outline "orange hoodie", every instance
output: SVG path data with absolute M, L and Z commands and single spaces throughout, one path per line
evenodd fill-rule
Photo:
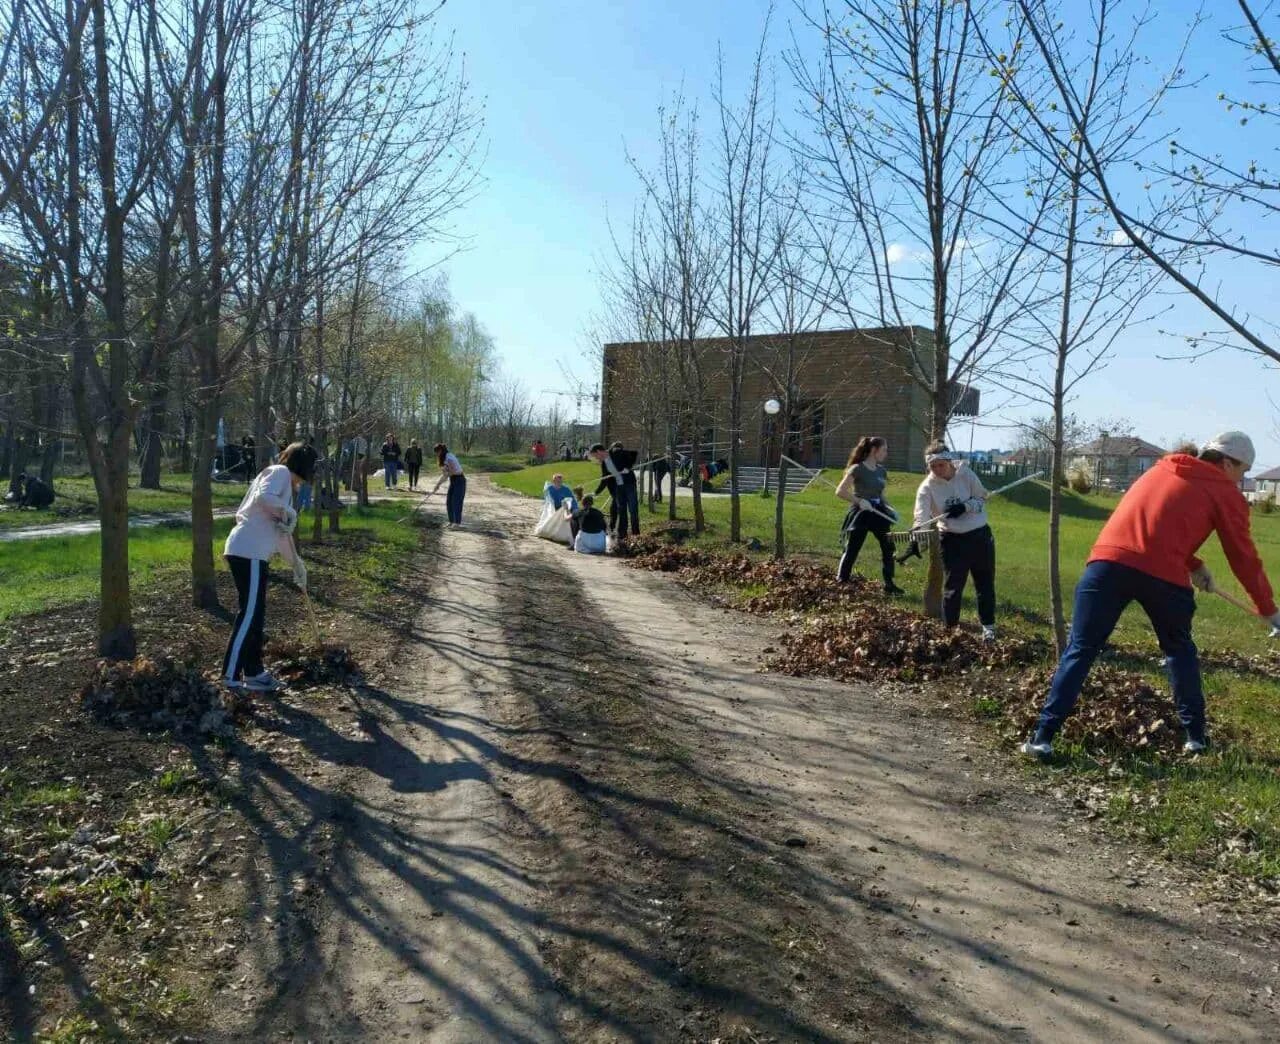
M 1174 454 L 1161 459 L 1132 485 L 1103 528 L 1091 552 L 1089 561 L 1108 561 L 1126 565 L 1179 586 L 1190 586 L 1190 572 L 1202 565 L 1195 553 L 1216 529 L 1232 570 L 1263 616 L 1272 616 L 1277 610 L 1271 588 L 1251 538 L 1248 505 L 1234 482 L 1217 466 L 1185 454 Z

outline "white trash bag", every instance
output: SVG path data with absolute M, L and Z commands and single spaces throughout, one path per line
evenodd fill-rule
M 574 547 L 576 552 L 586 554 L 598 554 L 602 555 L 606 553 L 607 539 L 606 533 L 586 533 L 579 530 Z
M 570 522 L 562 509 L 557 509 L 549 499 L 544 504 L 540 517 L 534 528 L 533 533 L 537 537 L 566 545 L 572 545 L 572 532 Z

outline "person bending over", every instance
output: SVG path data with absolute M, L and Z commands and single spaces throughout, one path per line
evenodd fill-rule
M 934 519 L 941 533 L 940 542 L 944 570 L 943 617 L 945 625 L 953 627 L 958 623 L 964 589 L 971 574 L 973 580 L 984 641 L 995 640 L 995 544 L 986 513 L 986 490 L 971 470 L 958 464 L 961 458 L 941 442 L 934 442 L 926 450 L 925 457 L 928 473 L 917 491 L 914 514 L 915 529 Z
M 236 522 L 227 539 L 223 552 L 237 588 L 240 609 L 233 623 L 223 663 L 223 680 L 228 687 L 268 693 L 282 686 L 264 667 L 262 658 L 269 559 L 279 553 L 292 567 L 293 577 L 299 588 L 305 593 L 308 573 L 291 536 L 298 519 L 291 500 L 303 482 L 310 481 L 314 458 L 299 441 L 285 448 L 279 463 L 266 468 L 255 477 L 236 511 Z
M 51 507 L 56 497 L 53 488 L 37 476 L 28 476 L 23 472 L 19 477 L 19 489 L 18 504 L 19 508 L 30 508 L 36 510 L 40 510 Z
M 1215 580 L 1196 553 L 1212 533 L 1217 533 L 1232 571 L 1251 598 L 1259 614 L 1280 628 L 1280 614 L 1251 536 L 1249 508 L 1238 486 L 1255 461 L 1254 445 L 1245 433 L 1233 430 L 1214 437 L 1198 456 L 1177 452 L 1161 459 L 1129 488 L 1097 538 L 1076 589 L 1069 642 L 1057 668 L 1034 734 L 1020 749 L 1028 757 L 1049 758 L 1054 738 L 1075 706 L 1090 669 L 1128 605 L 1136 600 L 1149 618 L 1164 659 L 1184 736 L 1184 752 L 1195 755 L 1208 745 L 1204 696 L 1197 649 L 1193 640 L 1194 587 L 1211 594 Z
M 467 485 L 463 469 L 457 457 L 449 451 L 445 444 L 439 442 L 433 447 L 440 470 L 440 477 L 432 491 L 436 492 L 444 482 L 448 482 L 446 504 L 448 523 L 452 526 L 460 526 L 462 522 L 462 514 Z
M 891 595 L 905 593 L 894 583 L 895 565 L 893 546 L 888 534 L 897 514 L 883 498 L 888 476 L 884 463 L 888 455 L 888 446 L 885 439 L 878 437 L 862 437 L 851 452 L 845 472 L 835 494 L 851 504 L 842 524 L 844 551 L 838 566 L 838 581 L 847 582 L 868 534 L 873 534 L 879 543 L 882 559 L 882 575 L 885 593 Z

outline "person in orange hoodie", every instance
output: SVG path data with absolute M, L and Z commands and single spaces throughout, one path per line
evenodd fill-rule
M 1205 564 L 1194 554 L 1216 530 L 1232 571 L 1253 600 L 1259 614 L 1280 627 L 1280 614 L 1250 534 L 1249 510 L 1238 486 L 1255 461 L 1255 450 L 1248 435 L 1234 430 L 1213 438 L 1198 456 L 1177 452 L 1161 459 L 1133 484 L 1101 531 L 1075 593 L 1070 640 L 1058 666 L 1033 736 L 1019 748 L 1024 755 L 1042 759 L 1051 756 L 1053 739 L 1076 704 L 1090 668 L 1108 640 L 1127 605 L 1137 600 L 1149 617 L 1162 652 L 1185 737 L 1184 752 L 1194 754 L 1204 751 L 1208 743 L 1201 673 L 1191 628 L 1195 605 L 1193 587 L 1210 594 L 1215 584 Z

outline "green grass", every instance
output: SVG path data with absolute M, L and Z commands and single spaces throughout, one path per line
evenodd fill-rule
M 1204 674 L 1211 722 L 1237 741 L 1196 762 L 1154 760 L 1138 751 L 1107 767 L 1122 772 L 1118 780 L 1082 751 L 1064 751 L 1059 762 L 1076 775 L 1118 787 L 1109 814 L 1124 829 L 1135 831 L 1177 855 L 1229 868 L 1251 877 L 1280 881 L 1280 680 L 1258 671 L 1243 672 L 1211 667 Z M 1003 626 L 1050 639 L 1047 538 L 1049 488 L 1032 482 L 990 502 L 989 512 L 997 543 L 999 615 Z M 833 568 L 839 553 L 839 529 L 846 508 L 829 487 L 818 483 L 786 500 L 786 536 L 789 553 L 814 557 Z M 1065 491 L 1061 535 L 1063 592 L 1069 614 L 1074 589 L 1096 536 L 1120 498 L 1110 494 L 1079 495 Z M 1219 598 L 1197 597 L 1196 638 L 1202 653 L 1262 654 L 1272 646 L 1265 626 Z M 1168 689 L 1158 663 L 1159 652 L 1146 617 L 1135 604 L 1123 616 L 1115 639 L 1138 653 L 1124 665 L 1151 677 Z M 598 482 L 598 465 L 589 462 L 535 468 L 494 478 L 498 485 L 535 497 L 553 470 L 563 470 L 569 484 Z M 1252 514 L 1252 534 L 1269 576 L 1280 580 L 1280 514 Z M 741 497 L 742 534 L 772 547 L 774 497 Z M 728 547 L 729 499 L 717 497 L 703 501 L 709 530 L 695 541 L 713 547 Z M 904 517 L 909 517 L 921 475 L 893 474 L 886 495 Z M 1242 597 L 1217 540 L 1212 538 L 1200 552 L 1221 585 Z M 898 582 L 910 591 L 921 592 L 925 572 L 918 561 L 899 570 Z M 999 719 L 1000 700 L 979 696 L 972 709 L 978 719 Z M 878 556 L 869 544 L 858 565 L 868 576 L 878 573 Z M 678 518 L 691 521 L 691 499 L 678 499 Z M 830 469 L 823 476 L 834 484 L 841 473 Z M 666 520 L 664 504 L 651 520 Z M 971 600 L 964 611 L 972 618 Z
M 468 452 L 455 450 L 466 471 L 476 474 L 487 473 L 509 473 L 518 471 L 528 466 L 530 458 L 526 453 L 504 453 L 478 449 Z M 424 473 L 433 473 L 434 457 L 430 456 L 429 446 L 425 452 L 429 458 L 424 464 Z
M 92 480 L 88 475 L 55 478 L 54 487 L 59 496 L 55 501 L 54 510 L 36 511 L 19 511 L 10 507 L 0 508 L 0 528 L 13 528 L 97 518 L 95 489 Z M 162 477 L 160 490 L 141 489 L 137 485 L 137 475 L 131 476 L 129 495 L 130 515 L 183 511 L 190 510 L 191 480 L 190 474 L 167 474 Z M 247 487 L 242 483 L 213 483 L 213 500 L 215 508 L 237 506 Z
M 100 539 L 97 533 L 72 537 L 53 537 L 31 540 L 0 542 L 0 574 L 5 580 L 0 586 L 0 620 L 97 598 L 99 582 Z M 137 587 L 146 586 L 167 571 L 189 567 L 191 542 L 188 526 L 158 526 L 132 530 L 129 538 L 131 583 Z M 231 519 L 219 519 L 214 524 L 215 551 L 219 548 L 232 524 Z M 215 556 L 215 560 L 221 568 L 221 560 Z

